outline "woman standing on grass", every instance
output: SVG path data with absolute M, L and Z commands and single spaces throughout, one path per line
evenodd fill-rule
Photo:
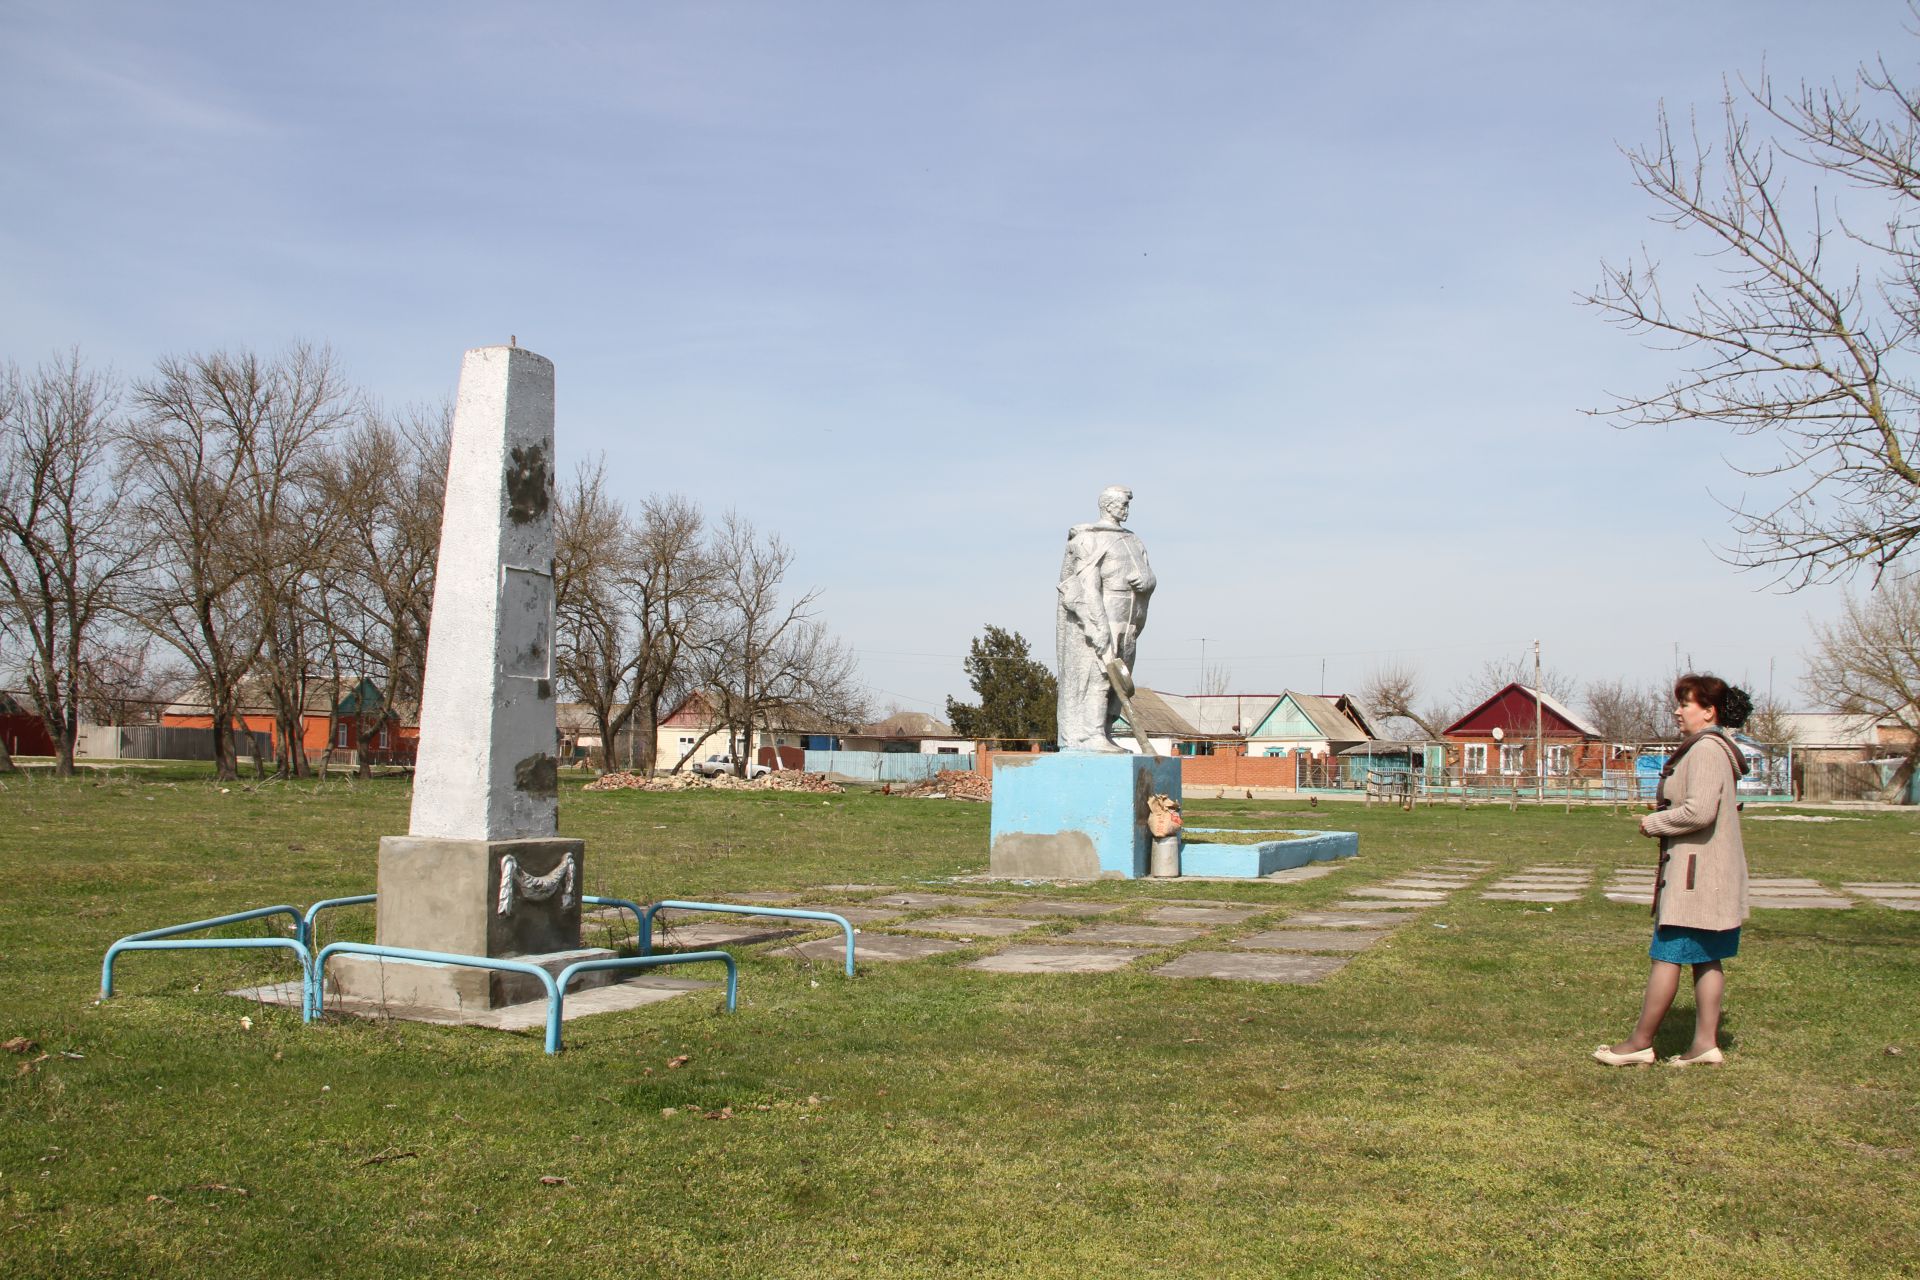
M 1752 708 L 1750 696 L 1715 676 L 1689 673 L 1675 682 L 1674 697 L 1683 740 L 1662 769 L 1657 809 L 1640 820 L 1641 833 L 1661 840 L 1654 894 L 1652 964 L 1638 1023 L 1626 1041 L 1595 1049 L 1594 1059 L 1611 1066 L 1648 1064 L 1655 1061 L 1654 1038 L 1677 992 L 1682 964 L 1692 964 L 1697 1015 L 1692 1042 L 1686 1053 L 1668 1059 L 1669 1065 L 1719 1064 L 1724 1060 L 1717 1041 L 1724 989 L 1723 960 L 1737 954 L 1740 927 L 1749 914 L 1746 861 L 1739 822 L 1736 782 L 1747 770 L 1743 753 L 1724 731 L 1743 727 Z

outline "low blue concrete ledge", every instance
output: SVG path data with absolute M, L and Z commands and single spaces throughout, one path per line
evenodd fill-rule
M 1250 844 L 1184 842 L 1180 869 L 1183 876 L 1261 877 L 1311 862 L 1358 856 L 1358 834 L 1352 832 L 1274 831 L 1274 839 Z M 1186 829 L 1189 836 L 1233 829 L 1191 828 Z
M 1181 773 L 1178 759 L 1124 754 L 1067 752 L 1034 756 L 1002 756 L 994 758 L 989 865 L 994 875 L 1012 878 L 1063 879 L 1141 878 L 1147 876 L 1150 840 L 1146 826 L 1148 797 L 1154 794 L 1181 796 Z

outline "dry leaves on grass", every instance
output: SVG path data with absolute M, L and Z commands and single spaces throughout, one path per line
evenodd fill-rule
M 688 1054 L 682 1054 L 674 1057 L 669 1060 L 666 1065 L 668 1069 L 677 1069 L 688 1064 L 692 1059 L 692 1055 Z
M 543 1175 L 538 1179 L 542 1185 L 552 1187 L 562 1187 L 571 1186 L 569 1181 L 565 1176 L 549 1175 Z
M 36 1042 L 23 1036 L 17 1036 L 0 1043 L 0 1050 L 16 1054 L 27 1054 L 36 1052 L 39 1047 Z

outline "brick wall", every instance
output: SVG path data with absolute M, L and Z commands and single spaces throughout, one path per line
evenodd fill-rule
M 1216 755 L 1181 757 L 1182 786 L 1235 786 L 1291 789 L 1297 787 L 1297 757 L 1254 757 L 1242 755 Z

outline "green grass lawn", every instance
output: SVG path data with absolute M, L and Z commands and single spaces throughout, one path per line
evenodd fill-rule
M 303 1028 L 294 1012 L 250 1007 L 218 991 L 292 973 L 290 960 L 260 952 L 128 955 L 112 1002 L 95 1003 L 101 953 L 120 934 L 253 906 L 372 890 L 378 837 L 406 829 L 406 782 L 217 785 L 176 773 L 0 782 L 0 1039 L 25 1035 L 52 1057 L 0 1055 L 0 1276 L 944 1276 L 1904 1276 L 1920 1271 L 1920 915 L 1878 908 L 1757 913 L 1728 972 L 1727 1069 L 1605 1070 L 1585 1055 L 1628 1031 L 1645 975 L 1646 911 L 1598 895 L 1607 870 L 1651 860 L 1627 813 L 1189 802 L 1195 825 L 1359 830 L 1361 864 L 1290 887 L 1112 882 L 1066 892 L 1134 903 L 1155 895 L 1314 907 L 1448 855 L 1489 859 L 1496 874 L 1550 862 L 1594 867 L 1595 891 L 1553 910 L 1456 893 L 1316 987 L 1158 979 L 1142 966 L 1111 975 L 1001 976 L 963 970 L 989 943 L 936 959 L 865 968 L 855 981 L 767 947 L 742 953 L 740 1012 L 726 1016 L 711 993 L 569 1024 L 564 1055 L 545 1057 L 538 1036 L 352 1021 Z M 563 793 L 563 833 L 587 840 L 586 890 L 644 901 L 852 881 L 910 886 L 985 869 L 986 806 L 866 795 L 585 792 Z M 1920 824 L 1904 813 L 1841 823 L 1747 823 L 1754 874 L 1920 881 Z M 1660 1049 L 1683 1048 L 1691 1012 L 1685 994 Z M 370 912 L 342 912 L 335 936 L 371 937 Z

